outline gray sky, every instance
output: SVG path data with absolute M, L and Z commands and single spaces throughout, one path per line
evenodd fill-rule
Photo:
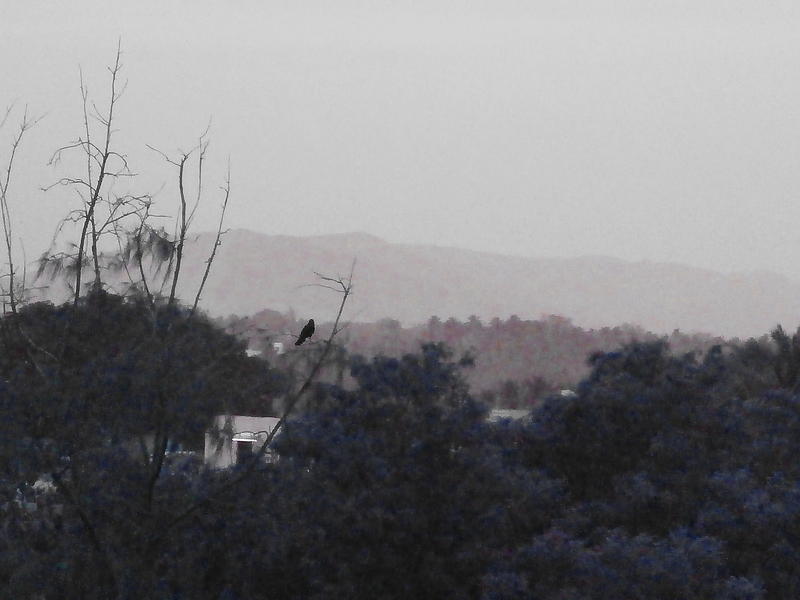
M 108 66 L 121 36 L 128 89 L 118 108 L 118 145 L 141 175 L 133 187 L 140 191 L 157 191 L 165 212 L 175 205 L 174 181 L 167 165 L 144 147 L 145 142 L 169 152 L 189 147 L 213 116 L 205 203 L 196 228 L 214 229 L 225 162 L 231 157 L 233 190 L 227 225 L 272 233 L 300 235 L 362 230 L 395 242 L 447 245 L 533 256 L 609 255 L 631 260 L 680 262 L 723 270 L 769 269 L 800 279 L 800 6 L 796 2 L 724 0 L 637 0 L 436 2 L 158 1 L 127 2 L 84 0 L 67 3 L 0 0 L 0 105 L 16 100 L 47 117 L 25 142 L 12 190 L 12 212 L 30 259 L 47 244 L 57 221 L 73 200 L 67 190 L 38 191 L 68 172 L 45 165 L 53 150 L 81 134 L 79 64 L 98 104 L 106 104 Z M 4 164 L 10 130 L 0 131 L 0 164 Z

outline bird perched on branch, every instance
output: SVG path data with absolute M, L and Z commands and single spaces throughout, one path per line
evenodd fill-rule
M 315 324 L 313 319 L 310 319 L 307 323 L 303 328 L 295 344 L 299 346 L 304 343 L 306 339 L 310 338 L 314 334 L 315 328 Z

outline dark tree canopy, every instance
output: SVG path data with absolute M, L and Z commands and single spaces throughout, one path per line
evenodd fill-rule
M 444 345 L 430 344 L 400 357 L 348 358 L 352 385 L 319 384 L 304 412 L 291 420 L 275 441 L 279 462 L 259 467 L 244 479 L 242 468 L 212 473 L 196 458 L 171 457 L 156 484 L 151 508 L 140 499 L 150 471 L 121 445 L 101 445 L 76 452 L 74 489 L 95 526 L 94 533 L 68 504 L 57 518 L 45 509 L 27 512 L 11 501 L 0 515 L 0 589 L 10 597 L 107 598 L 114 588 L 124 597 L 290 599 L 320 598 L 609 599 L 771 600 L 800 597 L 800 495 L 800 405 L 794 390 L 794 345 L 799 337 L 780 332 L 739 346 L 714 347 L 702 354 L 673 354 L 664 342 L 632 344 L 591 357 L 591 370 L 574 397 L 552 396 L 522 421 L 488 421 L 486 409 L 472 397 L 463 377 L 471 360 L 456 361 Z M 168 360 L 187 369 L 214 363 L 217 348 L 229 348 L 232 356 L 220 381 L 239 382 L 248 364 L 236 342 L 206 331 L 202 319 L 171 357 L 162 346 L 156 360 L 136 344 L 123 342 L 115 353 L 83 351 L 83 359 L 104 369 L 82 371 L 97 391 L 76 396 L 85 407 L 96 407 L 95 427 L 105 422 L 103 375 L 118 363 L 107 356 L 128 357 L 148 375 Z M 33 373 L 23 354 L 3 363 L 3 402 L 45 402 L 43 389 L 27 390 L 21 383 Z M 182 322 L 179 309 L 156 320 L 178 336 Z M 195 385 L 200 411 L 205 390 L 218 390 L 214 382 L 198 385 L 187 373 L 185 386 Z M 103 433 L 143 431 L 142 423 L 121 421 Z M 110 311 L 138 311 L 136 302 L 110 298 Z M 59 308 L 32 306 L 49 324 L 58 323 Z M 85 339 L 115 339 L 109 316 L 105 337 L 82 324 Z M 17 427 L 34 427 L 36 412 L 28 407 Z M 184 507 L 205 498 L 188 519 L 175 520 Z M 206 362 L 181 356 L 182 348 L 197 348 Z M 151 325 L 117 325 L 121 330 L 151 333 Z M 59 443 L 84 430 L 67 426 Z M 5 455 L 9 465 L 22 464 L 18 453 Z M 45 501 L 63 503 L 57 490 Z M 5 340 L 16 340 L 13 329 L 4 330 Z M 45 337 L 30 320 L 30 334 Z M 205 353 L 204 334 L 214 345 Z
M 212 415 L 226 412 L 252 414 L 265 410 L 268 398 L 281 392 L 281 378 L 260 359 L 247 357 L 243 343 L 212 325 L 206 318 L 176 305 L 151 309 L 140 297 L 126 298 L 100 291 L 82 298 L 74 312 L 71 304 L 56 306 L 49 303 L 32 304 L 3 319 L 0 329 L 0 366 L 3 440 L 48 440 L 65 455 L 81 449 L 120 443 L 167 427 L 172 441 L 197 450 Z M 68 318 L 73 322 L 65 349 L 61 345 Z M 61 358 L 60 365 L 49 359 Z

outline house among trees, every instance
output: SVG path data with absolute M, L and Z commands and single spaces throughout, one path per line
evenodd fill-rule
M 214 418 L 213 426 L 205 435 L 204 458 L 205 463 L 212 468 L 223 469 L 241 463 L 260 450 L 268 436 L 278 423 L 280 417 L 260 417 L 236 415 L 219 415 Z M 272 453 L 268 451 L 265 458 L 268 462 L 272 460 Z

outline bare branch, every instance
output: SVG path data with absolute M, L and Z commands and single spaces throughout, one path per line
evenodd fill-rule
M 110 214 L 106 220 L 100 228 L 98 228 L 98 235 L 102 235 L 102 234 L 109 225 L 113 225 L 126 218 L 134 215 L 139 214 L 139 209 L 133 209 L 120 215 Z
M 175 270 L 173 275 L 171 288 L 169 296 L 168 304 L 172 305 L 175 300 L 176 289 L 178 280 L 179 279 L 187 228 L 187 206 L 184 188 L 184 167 L 189 155 L 185 153 L 180 161 L 178 179 L 181 212 L 180 210 L 180 234 L 177 243 Z
M 79 67 L 80 79 L 80 87 L 83 103 L 82 102 L 83 110 L 84 123 L 86 138 L 85 149 L 87 157 L 87 169 L 89 182 L 93 181 L 92 170 L 92 160 L 94 160 L 102 170 L 102 162 L 96 158 L 92 151 L 93 150 L 98 154 L 102 154 L 99 148 L 91 143 L 91 137 L 87 109 L 88 90 L 84 83 L 82 68 Z M 90 185 L 90 194 L 93 192 Z
M 13 101 L 11 104 L 7 106 L 4 115 L 2 119 L 0 119 L 0 129 L 2 129 L 7 121 L 14 107 L 15 102 L 14 104 Z
M 137 247 L 136 249 L 138 260 L 138 266 L 143 285 L 150 305 L 153 311 L 155 311 L 155 304 L 153 296 L 148 285 L 141 258 L 141 234 L 147 215 L 147 210 L 146 208 L 144 217 L 141 222 L 136 238 Z
M 171 159 L 167 154 L 156 148 L 146 143 L 146 147 L 152 151 L 156 152 L 158 154 L 167 162 L 177 167 L 181 166 L 179 163 Z
M 199 138 L 198 145 L 199 150 L 198 171 L 198 183 L 195 203 L 188 217 L 188 224 L 192 223 L 196 211 L 200 202 L 202 191 L 203 169 L 203 163 L 205 159 L 205 155 L 210 142 L 203 140 L 210 130 L 211 124 L 211 118 L 206 128 Z
M 206 282 L 218 248 L 221 244 L 221 238 L 224 233 L 223 229 L 224 218 L 230 194 L 230 161 L 229 159 L 225 185 L 222 189 L 225 193 L 221 211 L 220 218 L 216 235 L 211 253 L 206 262 L 206 267 L 199 287 L 196 294 L 190 315 L 194 314 L 197 308 L 201 294 Z
M 63 154 L 69 150 L 82 149 L 90 158 L 95 160 L 99 165 L 99 161 L 95 156 L 102 154 L 102 150 L 91 143 L 80 138 L 72 142 L 57 149 L 51 156 L 47 164 L 53 166 L 59 163 Z
M 21 237 L 19 241 L 23 256 L 23 268 L 22 279 L 21 292 L 23 296 L 23 301 L 25 301 L 27 280 L 27 259 L 23 240 Z
M 311 284 L 303 284 L 299 286 L 298 286 L 294 289 L 298 289 L 308 287 L 319 287 L 331 290 L 337 292 L 341 290 L 337 288 L 336 287 L 324 284 L 317 283 L 313 283 Z

